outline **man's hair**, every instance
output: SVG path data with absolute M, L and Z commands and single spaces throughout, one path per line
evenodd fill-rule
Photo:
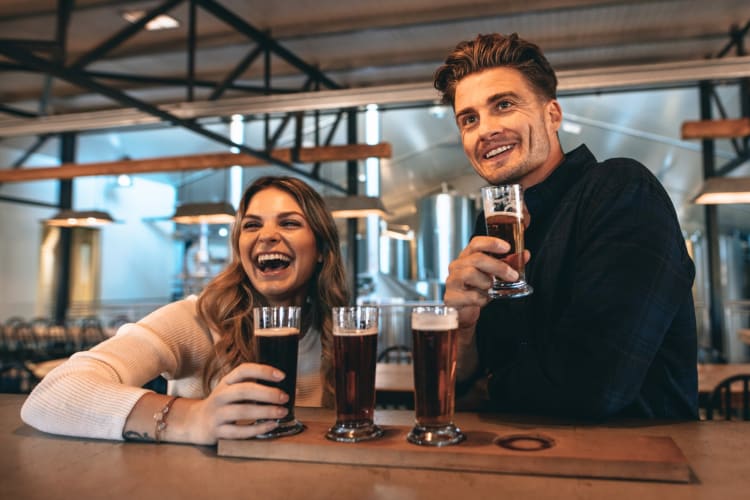
M 556 99 L 557 78 L 553 69 L 538 46 L 521 38 L 515 33 L 508 36 L 496 33 L 495 34 L 479 35 L 473 40 L 460 42 L 447 57 L 444 64 L 437 69 L 434 75 L 434 87 L 442 94 L 442 103 L 454 106 L 456 85 L 466 76 L 487 69 L 499 67 L 508 67 L 518 70 L 541 97 L 548 99 Z

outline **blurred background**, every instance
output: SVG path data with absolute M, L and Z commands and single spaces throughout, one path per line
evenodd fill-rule
M 750 117 L 750 58 L 746 54 L 750 8 L 746 0 L 509 2 L 437 0 L 328 1 L 284 0 L 273 2 L 232 0 L 104 1 L 0 0 L 0 322 L 40 318 L 51 323 L 95 318 L 108 332 L 123 320 L 134 320 L 167 302 L 198 291 L 230 259 L 226 221 L 174 221 L 178 208 L 198 204 L 237 206 L 243 187 L 264 174 L 290 174 L 308 181 L 331 199 L 356 196 L 378 202 L 382 212 L 337 220 L 359 301 L 378 302 L 388 311 L 382 346 L 404 343 L 403 309 L 413 301 L 440 301 L 448 264 L 468 241 L 476 213 L 478 189 L 483 185 L 463 154 L 452 110 L 438 104 L 430 76 L 455 44 L 479 33 L 514 32 L 540 45 L 558 72 L 564 121 L 560 136 L 565 151 L 585 143 L 599 159 L 626 155 L 642 162 L 662 181 L 675 205 L 686 240 L 698 270 L 694 293 L 699 321 L 701 352 L 705 359 L 743 361 L 749 355 L 741 334 L 750 322 L 750 204 L 698 205 L 692 202 L 707 177 L 749 177 L 748 131 L 734 137 L 684 138 L 680 130 L 686 121 L 740 119 Z M 51 219 L 61 210 L 106 212 L 115 222 L 107 225 L 56 226 Z M 244 155 L 236 166 L 220 154 Z M 290 154 L 282 161 L 272 155 L 280 150 Z

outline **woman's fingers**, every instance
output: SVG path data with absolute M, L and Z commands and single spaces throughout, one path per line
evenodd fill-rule
M 263 419 L 278 419 L 288 415 L 288 409 L 283 406 L 258 404 L 251 402 L 242 403 L 227 405 L 223 406 L 217 410 L 217 420 L 222 425 L 229 423 L 231 424 L 239 422 L 246 423 L 251 423 Z
M 224 405 L 248 401 L 275 404 L 284 404 L 289 400 L 289 396 L 279 388 L 267 386 L 257 382 L 251 381 L 244 381 L 217 387 L 214 392 L 218 405 Z
M 216 429 L 217 439 L 247 439 L 252 438 L 258 435 L 266 433 L 276 428 L 279 425 L 274 421 L 265 421 L 267 422 L 253 423 L 229 423 L 221 425 Z
M 223 377 L 222 381 L 228 384 L 232 384 L 249 380 L 255 380 L 260 379 L 275 382 L 282 380 L 286 376 L 283 372 L 271 366 L 257 363 L 241 363 L 227 374 Z

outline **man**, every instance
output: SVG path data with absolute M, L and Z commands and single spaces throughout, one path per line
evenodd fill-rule
M 458 44 L 435 74 L 435 87 L 443 94 L 443 102 L 453 106 L 464 149 L 476 172 L 491 185 L 521 183 L 526 195 L 526 277 L 535 292 L 525 298 L 489 300 L 487 293 L 493 275 L 511 282 L 518 273 L 496 256 L 509 252 L 509 243 L 487 236 L 482 213 L 478 218 L 474 238 L 450 266 L 444 301 L 459 310 L 459 385 L 483 387 L 494 410 L 596 418 L 626 416 L 697 419 L 697 339 L 691 289 L 695 273 L 671 201 L 655 177 L 636 160 L 621 158 L 598 162 L 584 144 L 564 154 L 557 135 L 563 113 L 556 97 L 557 77 L 539 47 L 514 35 L 492 34 Z

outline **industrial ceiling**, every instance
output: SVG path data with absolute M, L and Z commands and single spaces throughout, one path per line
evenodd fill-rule
M 745 54 L 750 8 L 746 0 L 579 1 L 549 0 L 526 2 L 431 0 L 315 0 L 254 0 L 78 1 L 0 0 L 0 148 L 6 149 L 0 169 L 34 166 L 34 154 L 44 151 L 44 138 L 56 133 L 94 130 L 107 133 L 96 153 L 82 151 L 78 161 L 102 161 L 108 158 L 143 158 L 204 152 L 205 148 L 226 149 L 231 143 L 204 133 L 191 147 L 168 147 L 170 141 L 156 129 L 132 142 L 118 131 L 169 122 L 182 127 L 211 128 L 196 119 L 242 113 L 253 115 L 340 110 L 370 102 L 395 111 L 382 113 L 382 139 L 393 144 L 393 155 L 381 163 L 382 200 L 393 215 L 413 211 L 414 200 L 448 184 L 460 193 L 473 193 L 480 183 L 463 157 L 451 116 L 430 105 L 436 96 L 431 87 L 431 75 L 456 42 L 487 32 L 516 32 L 540 45 L 559 74 L 563 109 L 579 132 L 561 136 L 566 148 L 585 141 L 599 156 L 638 156 L 667 186 L 687 226 L 693 209 L 684 205 L 701 180 L 700 143 L 680 140 L 679 127 L 684 120 L 699 118 L 698 80 L 711 80 L 722 86 L 717 93 L 728 116 L 741 116 L 743 99 L 731 86 L 750 76 L 750 59 Z M 141 26 L 156 13 L 166 13 L 180 23 L 176 28 L 149 32 Z M 726 142 L 716 150 L 720 163 L 747 152 Z M 124 19 L 124 13 L 137 11 L 147 16 L 134 24 Z M 264 154 L 263 145 L 245 152 Z M 304 171 L 313 173 L 314 166 L 299 166 Z M 346 184 L 332 175 L 332 183 Z

